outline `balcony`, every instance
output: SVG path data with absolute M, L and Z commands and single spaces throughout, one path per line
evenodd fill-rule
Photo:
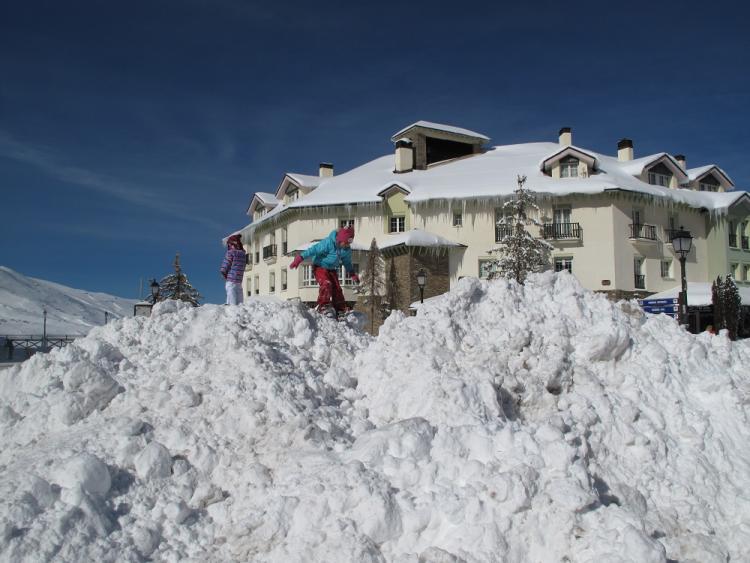
M 678 229 L 670 229 L 666 228 L 664 229 L 665 235 L 665 242 L 671 244 L 674 237 L 679 231 Z
M 282 243 L 282 255 L 287 255 L 288 253 L 288 243 L 289 242 L 285 241 L 283 242 Z
M 729 234 L 728 237 L 728 242 L 730 247 L 736 248 L 738 247 L 737 240 L 737 235 L 735 234 Z
M 657 240 L 656 233 L 656 228 L 654 225 L 636 224 L 630 224 L 630 239 L 640 240 L 655 241 Z
M 744 250 L 750 250 L 749 237 L 746 236 L 742 236 L 741 239 L 741 248 Z
M 495 242 L 501 242 L 502 239 L 507 236 L 511 236 L 513 233 L 513 225 L 496 225 L 495 230 L 496 231 Z
M 581 237 L 581 229 L 579 223 L 547 223 L 542 226 L 542 236 L 545 239 L 566 240 L 579 240 Z
M 273 244 L 271 245 L 264 246 L 262 250 L 263 258 L 266 261 L 272 261 L 276 259 L 277 253 L 277 245 Z
M 635 274 L 634 277 L 634 281 L 635 289 L 644 289 L 645 291 L 645 275 L 641 274 Z

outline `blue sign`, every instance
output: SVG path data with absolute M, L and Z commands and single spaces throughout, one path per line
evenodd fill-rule
M 679 298 L 671 298 L 667 299 L 647 299 L 639 300 L 644 312 L 651 314 L 665 314 L 674 317 L 678 317 L 679 305 Z

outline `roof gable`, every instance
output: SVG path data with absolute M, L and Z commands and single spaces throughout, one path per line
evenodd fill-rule
M 402 137 L 408 137 L 410 132 L 421 132 L 430 137 L 430 131 L 441 133 L 448 136 L 463 138 L 466 142 L 483 143 L 488 142 L 490 138 L 480 133 L 465 129 L 449 125 L 420 120 L 402 129 L 394 134 L 390 139 L 394 142 Z
M 703 178 L 712 173 L 719 181 L 722 186 L 726 189 L 734 187 L 734 183 L 731 179 L 721 168 L 714 164 L 710 164 L 705 166 L 694 168 L 687 170 L 687 174 L 690 180 L 690 181 L 699 182 Z
M 675 176 L 680 184 L 688 181 L 688 177 L 686 172 L 680 165 L 675 158 L 667 153 L 658 153 L 628 162 L 623 164 L 622 169 L 628 173 L 637 177 L 641 175 L 648 169 L 659 164 L 664 164 Z
M 263 207 L 269 211 L 275 208 L 280 202 L 274 195 L 266 192 L 256 192 L 253 197 L 247 211 L 247 215 L 252 216 L 259 207 Z
M 541 161 L 540 165 L 540 169 L 545 172 L 549 172 L 555 163 L 566 157 L 572 156 L 586 163 L 592 170 L 598 168 L 598 161 L 595 155 L 577 147 L 571 145 L 562 148 Z

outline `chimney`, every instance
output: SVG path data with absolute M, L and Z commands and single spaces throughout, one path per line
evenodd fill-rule
M 634 155 L 633 146 L 633 141 L 626 138 L 624 138 L 619 141 L 617 145 L 618 151 L 618 160 L 624 162 L 633 160 Z
M 679 154 L 674 156 L 675 159 L 683 170 L 687 171 L 686 160 L 686 156 L 682 154 Z
M 333 164 L 329 163 L 320 163 L 319 168 L 319 175 L 322 179 L 322 177 L 332 177 L 334 174 L 334 169 Z
M 401 138 L 396 141 L 395 156 L 395 167 L 394 172 L 398 173 L 411 172 L 414 168 L 414 152 L 412 142 L 406 138 Z
M 572 131 L 570 127 L 564 127 L 559 130 L 559 144 L 564 146 L 568 146 L 572 145 Z

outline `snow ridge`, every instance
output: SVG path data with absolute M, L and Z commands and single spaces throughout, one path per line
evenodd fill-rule
M 532 275 L 525 285 L 464 279 L 446 296 L 427 302 L 413 319 L 392 314 L 376 339 L 310 312 L 299 304 L 252 300 L 241 307 L 204 306 L 196 309 L 173 301 L 157 305 L 152 319 L 128 318 L 97 329 L 73 344 L 0 373 L 0 560 L 139 560 L 368 561 L 628 561 L 639 562 L 744 560 L 750 557 L 748 419 L 750 345 L 719 336 L 685 334 L 669 317 L 645 317 L 631 301 L 615 304 L 584 289 L 568 273 Z

